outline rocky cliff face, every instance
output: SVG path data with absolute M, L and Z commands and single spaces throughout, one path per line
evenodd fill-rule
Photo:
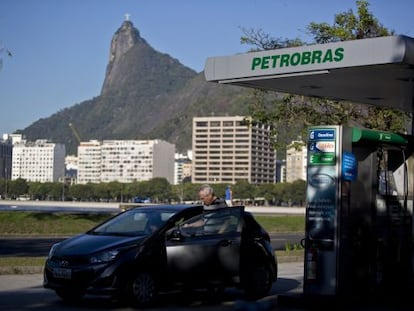
M 25 135 L 28 140 L 45 139 L 65 144 L 68 154 L 75 154 L 78 144 L 68 124 L 73 123 L 80 134 L 82 141 L 93 139 L 163 139 L 175 144 L 178 152 L 191 148 L 191 128 L 193 116 L 236 114 L 243 115 L 246 111 L 246 97 L 241 96 L 240 88 L 215 84 L 206 82 L 203 73 L 197 73 L 169 55 L 156 51 L 141 37 L 139 32 L 130 21 L 124 21 L 112 38 L 106 74 L 100 95 L 60 111 L 47 118 L 40 119 L 19 132 Z
M 119 67 L 119 63 L 122 59 L 126 52 L 127 52 L 136 44 L 143 40 L 140 36 L 139 31 L 133 26 L 132 22 L 128 21 L 124 21 L 121 27 L 117 30 L 112 39 L 110 49 L 109 62 L 107 66 L 105 79 L 103 85 L 101 95 L 104 95 L 109 93 L 111 89 L 115 88 L 117 83 L 116 82 L 120 80 L 119 77 L 123 74 Z

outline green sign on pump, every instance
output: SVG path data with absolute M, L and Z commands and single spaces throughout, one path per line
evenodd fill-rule
M 368 141 L 381 142 L 391 144 L 403 145 L 407 145 L 407 139 L 406 139 L 400 135 L 393 133 L 382 131 L 369 130 L 367 129 L 352 128 L 352 142 Z
M 314 165 L 334 165 L 336 164 L 336 160 L 335 153 L 331 152 L 333 153 L 314 153 L 310 154 L 309 163 L 309 164 Z

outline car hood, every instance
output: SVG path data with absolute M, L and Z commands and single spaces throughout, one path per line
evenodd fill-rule
M 55 251 L 55 255 L 60 256 L 78 256 L 87 255 L 102 251 L 108 249 L 121 248 L 140 244 L 147 236 L 139 236 L 129 237 L 121 236 L 99 235 L 94 235 L 85 233 L 70 238 L 65 240 L 58 244 Z

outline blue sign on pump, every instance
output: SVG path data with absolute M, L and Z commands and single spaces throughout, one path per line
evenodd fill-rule
M 311 130 L 309 134 L 309 139 L 312 140 L 335 140 L 335 129 L 314 129 L 316 130 Z
M 349 152 L 345 152 L 343 153 L 342 166 L 342 179 L 348 181 L 353 181 L 357 179 L 357 161 L 355 155 Z

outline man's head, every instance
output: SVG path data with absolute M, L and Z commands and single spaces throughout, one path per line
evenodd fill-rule
M 199 190 L 199 198 L 205 206 L 209 206 L 215 199 L 216 198 L 214 192 L 213 188 L 209 185 L 205 184 L 206 185 L 202 185 Z

